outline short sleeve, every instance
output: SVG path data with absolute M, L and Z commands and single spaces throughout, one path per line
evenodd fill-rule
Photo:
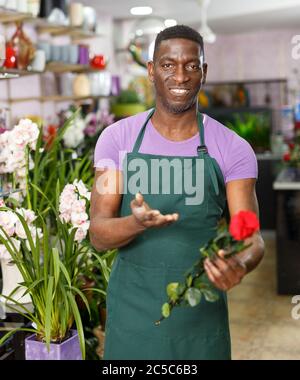
M 104 168 L 120 170 L 121 165 L 119 159 L 119 154 L 120 150 L 118 144 L 115 134 L 116 129 L 113 125 L 104 129 L 97 141 L 94 154 L 94 167 L 104 169 Z
M 250 178 L 258 178 L 258 168 L 256 156 L 252 148 L 248 142 L 236 134 L 234 134 L 229 148 L 226 152 L 225 163 L 225 183 L 234 180 Z

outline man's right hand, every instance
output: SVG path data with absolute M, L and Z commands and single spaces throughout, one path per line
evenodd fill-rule
M 151 209 L 148 204 L 144 200 L 143 195 L 137 192 L 135 199 L 131 201 L 131 207 L 132 213 L 136 220 L 138 224 L 144 227 L 144 228 L 159 227 L 167 226 L 175 222 L 180 218 L 178 213 L 162 215 L 160 211 Z

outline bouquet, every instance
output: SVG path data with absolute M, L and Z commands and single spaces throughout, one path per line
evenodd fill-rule
M 200 258 L 185 275 L 185 281 L 181 283 L 168 283 L 167 288 L 168 302 L 164 303 L 162 307 L 162 317 L 154 324 L 159 325 L 162 320 L 169 317 L 174 307 L 181 306 L 187 306 L 194 307 L 200 303 L 202 296 L 209 302 L 213 302 L 217 300 L 218 296 L 212 284 L 210 285 L 204 278 L 205 275 L 204 262 L 206 258 L 214 259 L 218 254 L 219 250 L 224 250 L 226 253 L 224 259 L 231 257 L 251 246 L 251 243 L 246 244 L 244 240 L 252 235 L 259 230 L 259 222 L 255 213 L 251 211 L 241 211 L 232 217 L 229 228 L 226 222 L 221 222 L 217 230 L 217 236 L 209 241 L 205 246 L 200 249 Z

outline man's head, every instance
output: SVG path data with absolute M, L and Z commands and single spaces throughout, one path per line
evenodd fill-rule
M 201 86 L 205 82 L 207 70 L 207 66 L 204 62 L 204 55 L 203 40 L 200 34 L 192 28 L 182 25 L 178 25 L 165 29 L 156 37 L 153 61 L 148 63 L 149 78 L 155 85 L 157 99 L 156 103 L 159 104 L 168 111 L 175 114 L 187 111 L 196 104 L 197 99 Z

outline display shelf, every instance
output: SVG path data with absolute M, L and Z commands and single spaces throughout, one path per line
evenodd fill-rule
M 260 83 L 265 84 L 276 83 L 280 84 L 281 83 L 286 84 L 288 79 L 284 78 L 276 78 L 272 79 L 258 79 L 248 80 L 228 81 L 209 81 L 205 83 L 205 86 L 214 86 L 241 85 L 262 84 Z
M 70 72 L 79 73 L 99 72 L 101 70 L 94 69 L 88 65 L 72 64 L 65 63 L 61 62 L 48 62 L 44 71 L 24 70 L 12 69 L 0 68 L 0 79 L 7 79 L 19 77 L 24 76 L 34 75 L 38 75 L 42 74 L 46 72 L 52 72 L 58 74 Z
M 68 25 L 61 25 L 50 23 L 47 19 L 35 17 L 30 13 L 21 13 L 13 10 L 9 10 L 0 6 L 0 23 L 7 24 L 18 22 L 29 22 L 34 25 L 39 33 L 48 33 L 54 36 L 64 35 L 68 35 L 73 39 L 81 39 L 101 37 L 103 35 L 86 30 L 82 28 Z
M 46 96 L 28 97 L 24 98 L 4 99 L 0 99 L 0 101 L 4 102 L 13 103 L 19 103 L 35 101 L 42 102 L 65 102 L 72 101 L 77 102 L 75 101 L 93 100 L 97 100 L 105 98 L 110 100 L 111 96 L 88 96 L 82 97 L 72 96 L 68 96 L 54 95 L 52 96 Z
M 0 77 L 3 76 L 2 80 L 3 79 L 12 79 L 17 77 L 24 76 L 40 74 L 42 73 L 38 71 L 21 70 L 15 69 L 11 69 L 1 68 L 0 71 Z
M 33 15 L 30 13 L 22 13 L 12 10 L 7 9 L 2 7 L 0 7 L 0 23 L 8 24 L 9 23 L 20 22 L 27 21 L 33 19 Z

